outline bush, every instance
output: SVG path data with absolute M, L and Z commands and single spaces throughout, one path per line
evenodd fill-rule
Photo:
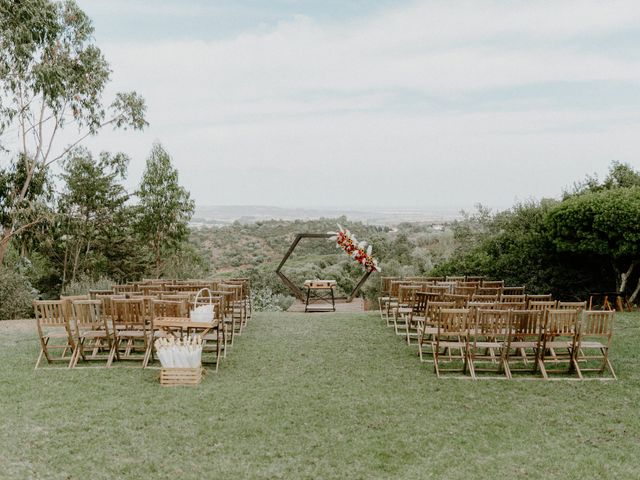
M 71 282 L 64 287 L 62 293 L 64 295 L 84 295 L 88 294 L 89 290 L 109 290 L 116 282 L 109 278 L 105 277 L 101 277 L 95 280 L 87 276 L 81 276 L 78 280 Z
M 17 272 L 5 268 L 0 270 L 0 320 L 16 319 L 21 318 L 29 318 L 33 316 L 32 301 L 37 298 L 37 292 L 30 283 L 24 276 Z
M 285 311 L 295 302 L 293 297 L 281 294 L 274 294 L 270 288 L 261 288 L 263 289 L 253 290 L 251 294 L 251 299 L 254 311 Z

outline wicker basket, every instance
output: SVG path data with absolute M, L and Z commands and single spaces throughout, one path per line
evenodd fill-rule
M 201 367 L 196 368 L 161 368 L 160 373 L 160 384 L 163 386 L 196 386 L 200 384 L 205 373 L 205 369 Z

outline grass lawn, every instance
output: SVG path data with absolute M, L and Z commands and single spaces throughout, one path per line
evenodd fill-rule
M 158 386 L 157 370 L 115 367 L 111 369 L 53 369 L 32 371 L 37 355 L 36 329 L 28 322 L 0 322 L 0 478 L 15 479 L 149 478 L 194 479 L 219 478 L 445 478 L 640 479 L 640 314 L 619 314 L 612 358 L 619 382 L 476 381 L 437 380 L 430 365 L 418 363 L 416 353 L 386 328 L 376 314 L 257 314 L 217 373 L 210 372 L 198 388 L 165 388 Z

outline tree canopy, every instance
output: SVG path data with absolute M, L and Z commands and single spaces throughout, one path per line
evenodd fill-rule
M 193 214 L 195 205 L 188 191 L 178 184 L 178 172 L 172 165 L 170 156 L 159 143 L 155 143 L 147 160 L 146 167 L 139 190 L 137 194 L 140 204 L 139 214 L 137 224 L 139 234 L 151 247 L 154 256 L 155 270 L 156 276 L 160 276 L 168 255 L 175 252 L 178 246 L 187 239 L 189 233 L 188 222 Z
M 10 221 L 3 221 L 0 239 L 0 267 L 11 237 L 45 218 L 37 217 L 25 223 L 21 214 L 33 186 L 34 176 L 47 173 L 47 166 L 61 159 L 90 135 L 94 135 L 103 127 L 142 129 L 146 125 L 144 100 L 135 92 L 117 93 L 111 103 L 106 103 L 103 97 L 111 72 L 108 63 L 100 50 L 93 42 L 93 27 L 89 18 L 73 1 L 27 0 L 0 0 L 0 148 L 14 159 L 8 170 L 23 171 L 24 175 L 8 177 L 5 170 L 3 183 L 14 182 L 7 189 L 14 193 L 4 205 L 4 217 L 10 217 Z M 64 129 L 77 131 L 76 139 L 69 145 L 61 147 L 55 143 L 60 133 Z

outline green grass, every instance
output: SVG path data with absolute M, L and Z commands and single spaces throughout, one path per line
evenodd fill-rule
M 216 375 L 212 371 L 198 388 L 161 388 L 157 381 L 158 371 L 129 368 L 32 371 L 37 352 L 35 332 L 15 322 L 0 322 L 0 478 L 18 479 L 145 478 L 416 478 L 541 478 L 578 479 L 601 478 L 631 479 L 640 477 L 640 422 L 638 411 L 640 392 L 640 314 L 619 315 L 612 359 L 620 380 L 615 382 L 478 381 L 436 380 L 431 366 L 419 363 L 415 354 L 372 313 L 353 315 L 327 314 L 259 314 L 252 322 Z

